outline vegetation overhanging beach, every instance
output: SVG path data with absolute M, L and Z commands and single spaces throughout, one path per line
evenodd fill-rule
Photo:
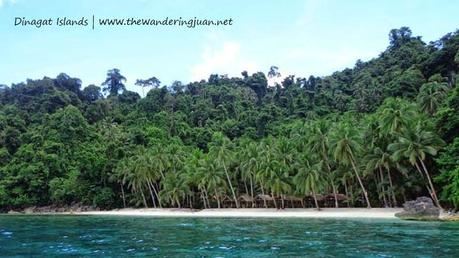
M 377 57 L 366 62 L 358 60 L 353 68 L 333 73 L 329 76 L 304 78 L 291 75 L 270 86 L 267 81 L 282 77 L 279 68 L 273 65 L 267 74 L 259 72 L 250 75 L 244 70 L 239 78 L 213 74 L 206 80 L 184 84 L 178 81 L 162 86 L 158 78 L 138 79 L 136 84 L 150 90 L 142 96 L 126 89 L 125 78 L 119 69 L 110 69 L 100 86 L 90 85 L 81 90 L 82 81 L 63 73 L 58 76 L 0 87 L 0 207 L 3 211 L 20 210 L 33 206 L 56 206 L 85 205 L 107 210 L 130 207 L 211 209 L 216 208 L 265 208 L 396 207 L 419 196 L 429 196 L 437 207 L 457 210 L 459 203 L 458 187 L 459 113 L 458 99 L 459 31 L 449 33 L 437 41 L 427 44 L 405 27 L 389 31 L 389 47 Z

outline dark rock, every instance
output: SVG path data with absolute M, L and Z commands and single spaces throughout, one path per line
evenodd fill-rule
M 405 202 L 403 205 L 404 210 L 401 212 L 395 214 L 395 216 L 402 219 L 411 220 L 439 220 L 440 210 L 438 207 L 436 207 L 431 199 L 427 197 L 418 197 L 416 200 L 412 201 Z
M 22 210 L 18 211 L 12 210 L 0 210 L 0 213 L 17 214 L 39 214 L 62 213 L 70 213 L 77 212 L 94 211 L 98 211 L 102 210 L 100 208 L 95 206 L 83 205 L 84 204 L 74 202 L 70 205 L 66 205 L 60 206 L 56 205 L 40 206 L 33 206 L 27 207 Z

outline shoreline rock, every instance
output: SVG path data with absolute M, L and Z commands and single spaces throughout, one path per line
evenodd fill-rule
M 439 218 L 440 220 L 445 221 L 459 221 L 459 213 L 449 212 L 441 212 Z
M 49 205 L 47 206 L 33 206 L 25 208 L 21 210 L 10 210 L 6 213 L 8 214 L 45 214 L 66 213 L 79 212 L 94 211 L 98 211 L 102 210 L 98 207 L 83 205 L 79 203 L 75 203 L 75 204 L 64 206 Z
M 431 198 L 423 196 L 424 197 L 419 197 L 415 200 L 411 201 L 408 201 L 403 204 L 403 211 L 395 214 L 395 216 L 401 219 L 408 220 L 432 221 L 440 220 L 441 209 L 435 206 Z

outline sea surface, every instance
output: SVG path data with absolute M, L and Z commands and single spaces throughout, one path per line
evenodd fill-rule
M 101 216 L 23 215 L 0 215 L 0 257 L 54 257 L 58 256 L 109 257 L 143 256 L 176 257 L 269 257 L 273 256 L 298 257 L 459 257 L 459 223 L 449 222 L 415 222 L 387 219 L 340 219 L 284 218 L 280 219 L 240 218 L 165 218 L 143 217 Z

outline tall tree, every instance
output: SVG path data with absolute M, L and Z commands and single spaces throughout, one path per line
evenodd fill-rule
M 446 98 L 448 89 L 447 85 L 442 83 L 434 82 L 424 84 L 421 88 L 417 98 L 418 103 L 420 106 L 422 111 L 426 113 L 431 116 L 434 115 L 444 99 Z
M 146 87 L 158 88 L 160 86 L 161 82 L 157 78 L 153 76 L 153 77 L 143 80 L 145 79 L 137 79 L 135 85 L 142 87 L 142 94 L 145 98 L 145 94 L 144 89 Z
M 116 96 L 120 93 L 126 90 L 124 83 L 126 79 L 122 74 L 121 76 L 120 70 L 116 68 L 113 69 L 109 70 L 108 71 L 106 80 L 101 84 L 105 87 L 103 87 L 103 91 L 109 93 L 109 96 Z
M 417 123 L 416 125 L 408 128 L 401 134 L 399 134 L 398 141 L 389 145 L 388 149 L 393 152 L 393 156 L 396 161 L 406 157 L 410 163 L 414 166 L 419 173 L 427 179 L 427 188 L 433 200 L 438 207 L 441 207 L 435 188 L 425 162 L 427 155 L 435 156 L 440 148 L 444 143 L 438 136 L 431 132 L 427 131 L 422 127 L 421 123 Z
M 296 187 L 297 194 L 308 195 L 312 195 L 314 200 L 315 205 L 318 210 L 320 210 L 319 204 L 317 199 L 317 195 L 325 186 L 325 180 L 321 173 L 323 167 L 321 162 L 315 163 L 311 159 L 310 161 L 311 153 L 307 153 L 298 160 L 297 167 L 298 173 L 294 176 L 293 181 Z
M 363 184 L 355 156 L 356 152 L 360 150 L 361 146 L 358 140 L 358 133 L 348 125 L 340 126 L 334 136 L 334 149 L 333 156 L 336 161 L 345 165 L 351 165 L 357 179 L 361 188 L 368 208 L 371 208 L 367 190 Z
M 226 176 L 227 181 L 229 186 L 235 203 L 237 208 L 239 208 L 239 202 L 236 193 L 234 186 L 233 188 L 232 178 L 229 173 L 229 168 L 228 168 L 232 161 L 234 155 L 231 149 L 230 144 L 231 143 L 228 138 L 224 137 L 221 133 L 217 133 L 213 135 L 213 140 L 209 149 L 209 151 L 215 158 L 218 165 L 222 166 Z

